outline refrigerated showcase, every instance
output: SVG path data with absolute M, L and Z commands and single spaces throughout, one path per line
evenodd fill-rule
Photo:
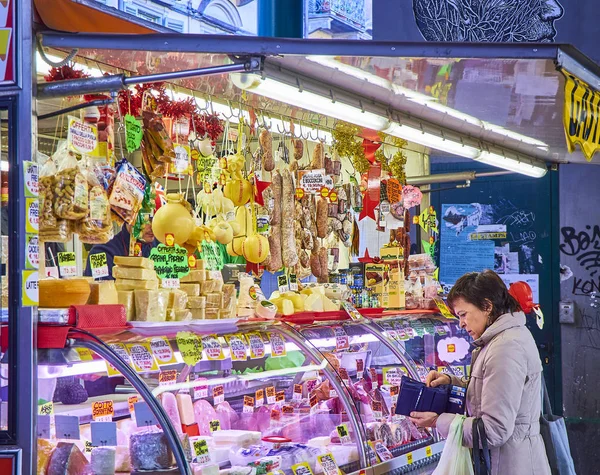
M 409 355 L 391 343 L 374 324 L 343 321 L 334 324 L 297 326 L 273 322 L 240 322 L 234 320 L 153 325 L 133 322 L 136 326 L 95 336 L 83 330 L 70 329 L 62 348 L 38 348 L 39 404 L 38 426 L 39 464 L 51 463 L 58 443 L 64 453 L 82 452 L 88 464 L 115 454 L 117 467 L 125 473 L 145 473 L 153 467 L 161 473 L 248 473 L 266 473 L 281 470 L 288 475 L 300 473 L 308 466 L 314 474 L 324 473 L 334 464 L 347 474 L 365 470 L 372 474 L 413 471 L 438 459 L 444 442 L 437 442 L 432 434 L 409 425 L 402 417 L 389 415 L 398 375 L 404 370 L 416 377 L 416 368 Z M 158 448 L 155 453 L 136 453 L 144 439 Z M 98 437 L 99 430 L 113 430 L 112 439 Z M 73 431 L 65 435 L 65 424 Z M 359 359 L 363 366 L 357 371 Z

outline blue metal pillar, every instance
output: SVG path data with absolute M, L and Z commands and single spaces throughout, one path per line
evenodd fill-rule
M 303 38 L 304 34 L 304 14 L 305 0 L 258 0 L 258 36 L 265 37 L 296 38 Z

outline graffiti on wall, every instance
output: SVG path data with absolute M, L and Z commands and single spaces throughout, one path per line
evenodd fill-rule
M 553 42 L 556 35 L 555 22 L 562 17 L 564 10 L 558 0 L 413 0 L 413 10 L 417 25 L 423 37 L 429 41 L 446 42 Z
M 584 229 L 577 230 L 576 228 L 569 226 L 561 227 L 561 239 L 560 250 L 562 254 L 574 258 L 579 266 L 572 267 L 573 274 L 572 293 L 576 295 L 588 296 L 594 294 L 600 293 L 600 226 L 596 225 L 586 225 Z

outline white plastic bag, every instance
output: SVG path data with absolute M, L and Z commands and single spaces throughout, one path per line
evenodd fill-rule
M 473 467 L 469 448 L 463 446 L 463 424 L 466 416 L 456 415 L 450 427 L 448 437 L 445 443 L 443 451 L 439 462 L 435 470 L 432 475 L 474 475 Z

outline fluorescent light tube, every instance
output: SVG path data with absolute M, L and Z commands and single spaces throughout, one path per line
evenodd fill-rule
M 547 172 L 547 168 L 541 164 L 539 165 L 533 163 L 525 160 L 520 160 L 508 157 L 487 151 L 482 151 L 481 154 L 474 160 L 500 168 L 536 178 L 542 178 Z

